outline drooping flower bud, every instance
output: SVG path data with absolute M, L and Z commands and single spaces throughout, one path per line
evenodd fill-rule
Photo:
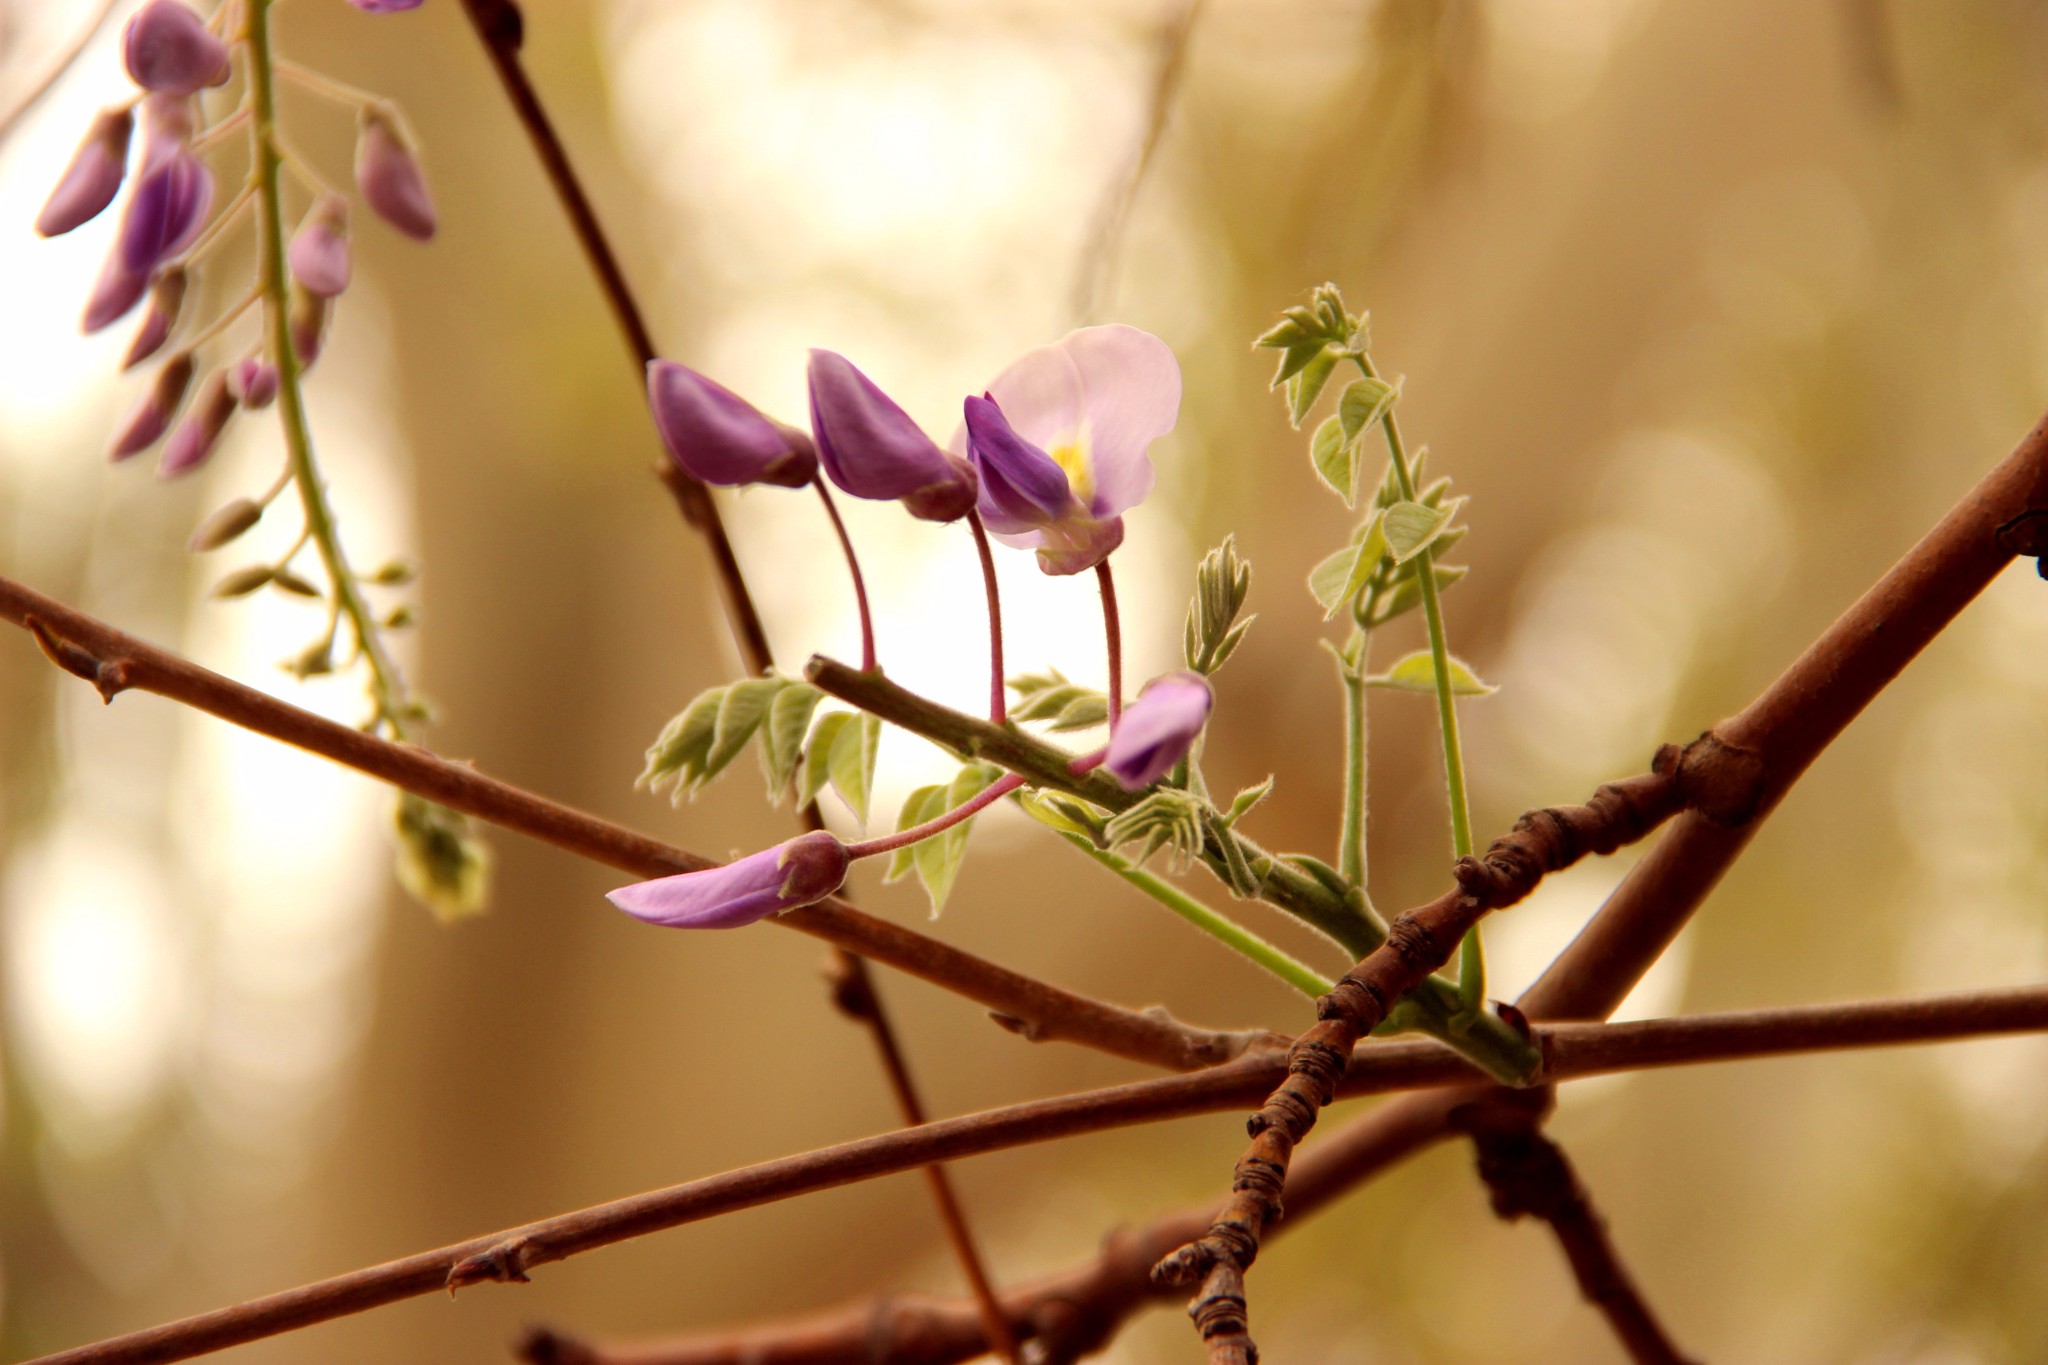
M 261 502 L 247 497 L 239 497 L 224 505 L 211 515 L 196 529 L 188 543 L 188 548 L 195 553 L 219 548 L 240 537 L 259 522 L 265 509 Z
M 392 116 L 374 107 L 365 109 L 360 119 L 355 161 L 356 182 L 365 200 L 377 214 L 401 232 L 421 242 L 431 239 L 436 231 L 437 219 L 432 200 L 416 157 Z
M 337 296 L 347 288 L 351 273 L 347 202 L 337 194 L 324 194 L 316 199 L 293 236 L 288 251 L 288 262 L 292 277 L 312 293 L 325 297 Z
M 150 305 L 122 362 L 122 370 L 130 369 L 157 352 L 168 338 L 177 321 L 188 286 L 188 275 L 183 267 L 174 266 L 158 273 L 149 290 Z
M 606 898 L 624 912 L 651 923 L 683 928 L 731 928 L 753 923 L 771 915 L 813 903 L 833 893 L 843 882 L 851 862 L 845 845 L 828 832 L 815 831 L 723 866 L 643 882 L 610 892 Z
M 128 313 L 141 299 L 149 286 L 149 275 L 126 268 L 118 244 L 107 259 L 89 297 L 81 322 L 81 330 L 89 335 L 102 330 Z
M 1176 672 L 1152 680 L 1122 713 L 1112 732 L 1103 766 L 1125 790 L 1138 790 L 1160 780 L 1185 756 L 1205 723 L 1214 701 L 1208 681 L 1193 672 Z
M 153 161 L 139 177 L 123 218 L 115 248 L 125 270 L 148 278 L 158 266 L 191 244 L 201 232 L 213 202 L 214 180 L 206 166 L 180 144 Z
M 303 369 L 310 368 L 321 354 L 330 309 L 329 300 L 293 283 L 290 288 L 287 314 L 288 328 L 293 349 Z
M 36 220 L 35 228 L 40 236 L 50 237 L 68 232 L 97 216 L 112 202 L 123 181 L 134 120 L 128 107 L 101 111 Z
M 850 495 L 877 500 L 901 500 L 914 517 L 939 522 L 955 521 L 974 506 L 977 484 L 973 469 L 966 461 L 941 450 L 894 401 L 845 358 L 831 351 L 811 350 L 808 372 L 812 425 L 820 458 L 831 480 Z
M 703 483 L 724 486 L 766 484 L 801 488 L 816 478 L 817 451 L 808 433 L 772 420 L 720 384 L 676 362 L 656 359 L 647 366 L 648 404 L 667 451 L 685 471 Z
M 186 352 L 171 357 L 159 371 L 149 391 L 131 412 L 110 443 L 107 457 L 115 462 L 126 459 L 150 447 L 163 436 L 183 401 L 194 372 L 193 356 Z
M 190 409 L 166 442 L 157 470 L 158 478 L 167 480 L 188 473 L 205 463 L 213 453 L 225 428 L 237 409 L 237 402 L 229 390 L 226 369 L 216 369 L 205 380 Z
M 206 28 L 205 21 L 178 0 L 150 0 L 129 22 L 124 34 L 124 58 L 131 78 L 145 90 L 181 95 L 190 94 L 206 86 L 224 83 L 229 73 L 229 47 Z
M 254 356 L 244 358 L 227 370 L 228 391 L 243 408 L 260 409 L 268 406 L 276 397 L 280 380 L 277 367 L 266 361 Z

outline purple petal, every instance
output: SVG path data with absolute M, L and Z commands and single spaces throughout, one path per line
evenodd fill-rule
M 315 294 L 295 283 L 291 288 L 287 312 L 288 328 L 294 352 L 303 370 L 311 367 L 318 358 L 324 345 L 325 332 L 331 309 L 328 299 Z
M 149 286 L 148 273 L 129 270 L 124 264 L 118 242 L 109 255 L 89 297 L 81 326 L 87 335 L 100 331 L 128 313 L 141 299 Z
M 168 480 L 195 470 L 210 459 L 228 422 L 237 409 L 237 403 L 229 388 L 226 370 L 216 370 L 208 377 L 184 418 L 166 441 L 157 470 L 157 477 Z
M 1103 766 L 1127 790 L 1138 790 L 1160 780 L 1184 757 L 1204 725 L 1214 701 L 1207 681 L 1193 672 L 1179 672 L 1154 679 L 1123 712 L 1113 731 Z
M 225 80 L 229 67 L 228 46 L 211 33 L 198 15 L 177 0 L 151 0 L 130 21 L 124 33 L 124 57 L 130 76 L 147 91 L 184 95 Z
M 841 885 L 850 862 L 844 845 L 827 832 L 813 832 L 723 866 L 648 881 L 614 890 L 606 896 L 616 907 L 642 920 L 672 927 L 697 928 L 734 928 L 825 898 Z
M 146 276 L 167 259 L 181 251 L 197 237 L 211 207 L 214 189 L 212 175 L 198 159 L 181 149 L 147 170 L 137 183 L 122 222 L 117 247 L 124 269 Z
M 123 182 L 134 117 L 127 108 L 107 110 L 98 115 L 36 221 L 35 230 L 45 238 L 66 233 L 99 215 L 112 201 Z
M 971 465 L 942 451 L 893 400 L 845 358 L 830 351 L 811 350 L 808 372 L 812 426 L 821 460 L 832 481 L 853 496 L 878 500 L 903 499 L 913 514 L 927 520 L 948 521 L 963 516 L 974 504 L 976 480 Z
M 772 420 L 718 383 L 674 361 L 658 360 L 649 363 L 647 374 L 649 405 L 663 442 L 678 464 L 700 482 L 727 487 L 760 483 L 802 488 L 814 479 L 817 466 L 816 448 L 807 434 Z
M 395 125 L 383 114 L 371 109 L 365 112 L 360 123 L 355 164 L 357 186 L 374 211 L 402 233 L 422 242 L 434 237 L 438 219 L 420 165 Z
M 252 356 L 237 362 L 228 372 L 228 390 L 242 407 L 253 410 L 266 407 L 275 399 L 280 381 L 279 371 L 275 365 Z
M 1054 344 L 1033 349 L 1006 368 L 988 387 L 1018 434 L 1059 460 L 1064 453 L 1084 470 L 1074 489 L 1096 516 L 1106 518 L 1131 509 L 1149 493 L 1155 475 L 1146 451 L 1151 441 L 1173 429 L 1182 392 L 1179 366 L 1162 340 L 1131 326 L 1110 325 L 1078 329 Z
M 988 528 L 998 533 L 1018 534 L 1038 529 L 1084 509 L 1074 500 L 1066 473 L 1041 450 L 1018 436 L 995 400 L 985 397 L 965 399 L 964 410 L 968 452 L 981 482 L 977 506 Z
M 120 461 L 141 452 L 161 439 L 182 402 L 194 371 L 191 355 L 184 352 L 169 359 L 158 373 L 149 392 L 131 411 L 109 445 L 108 458 L 113 461 Z
M 336 195 L 326 194 L 317 199 L 294 234 L 288 249 L 288 262 L 292 277 L 312 293 L 325 297 L 335 297 L 346 289 L 351 275 L 351 260 L 347 224 L 347 202 Z

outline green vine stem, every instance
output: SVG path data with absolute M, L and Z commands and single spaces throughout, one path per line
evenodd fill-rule
M 1112 813 L 1135 806 L 1147 793 L 1126 791 L 1098 769 L 1076 775 L 1070 768 L 1076 756 L 1011 727 L 998 727 L 908 691 L 878 673 L 866 673 L 824 656 L 813 656 L 805 668 L 805 679 L 828 694 L 963 756 L 992 763 L 1028 778 L 1032 786 L 1069 793 Z M 1232 863 L 1249 872 L 1258 899 L 1291 913 L 1337 942 L 1358 961 L 1385 942 L 1387 930 L 1359 891 L 1325 866 L 1320 877 L 1311 865 L 1272 853 L 1217 819 L 1210 819 L 1200 861 L 1226 885 L 1234 885 Z M 1528 1040 L 1491 1010 L 1468 1008 L 1453 984 L 1432 975 L 1404 1003 L 1403 1021 L 1454 1047 L 1491 1074 L 1512 1084 L 1522 1084 L 1539 1062 Z
M 1358 630 L 1351 647 L 1337 660 L 1345 697 L 1345 771 L 1338 869 L 1343 879 L 1363 890 L 1366 886 L 1366 850 L 1365 839 L 1367 752 L 1366 663 L 1370 642 L 1369 632 Z
M 1426 548 L 1411 561 L 1423 609 L 1435 677 L 1435 687 L 1455 857 L 1464 858 L 1474 854 L 1465 771 L 1449 665 L 1449 654 L 1439 593 L 1435 579 L 1433 550 Z M 1482 1012 L 1487 993 L 1486 970 L 1480 932 L 1475 926 L 1462 940 L 1459 952 L 1458 994 L 1468 1015 Z M 1418 494 L 1395 412 L 1390 405 L 1380 420 L 1401 496 L 1413 502 Z M 1379 380 L 1368 356 L 1359 350 L 1352 357 L 1366 379 Z
M 402 676 L 384 643 L 379 622 L 346 558 L 314 453 L 303 393 L 303 370 L 289 331 L 289 289 L 283 209 L 283 172 L 285 159 L 276 124 L 276 63 L 269 26 L 271 0 L 247 0 L 246 12 L 252 177 L 258 202 L 258 287 L 262 294 L 270 351 L 278 372 L 278 406 L 291 474 L 299 493 L 308 532 L 326 570 L 336 606 L 349 623 L 358 652 L 367 669 L 375 713 L 367 728 L 407 740 L 407 722 L 416 713 Z
M 1114 852 L 1102 849 L 1080 834 L 1061 834 L 1062 838 L 1106 868 L 1201 931 L 1221 941 L 1273 975 L 1314 999 L 1334 990 L 1334 983 L 1241 925 L 1163 879 L 1136 866 Z

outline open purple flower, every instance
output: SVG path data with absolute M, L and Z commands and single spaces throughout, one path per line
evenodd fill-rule
M 1125 790 L 1138 790 L 1160 780 L 1185 756 L 1205 723 L 1213 704 L 1213 694 L 1206 680 L 1193 672 L 1176 672 L 1152 680 L 1123 712 L 1113 729 L 1103 766 Z
M 128 107 L 101 111 L 35 222 L 35 230 L 45 238 L 66 233 L 95 217 L 111 203 L 122 184 L 134 119 Z
M 648 400 L 656 426 L 669 453 L 684 470 L 701 482 L 721 486 L 764 484 L 800 488 L 814 481 L 817 467 L 816 447 L 808 433 L 772 420 L 715 381 L 676 362 L 655 359 L 647 367 Z
M 229 75 L 229 51 L 227 45 L 210 31 L 202 19 L 179 0 L 150 0 L 130 21 L 124 33 L 124 59 L 132 79 L 147 91 L 186 96 L 208 85 L 221 84 Z
M 975 503 L 976 477 L 969 463 L 940 449 L 895 402 L 844 357 L 829 351 L 812 349 L 808 370 L 811 417 L 819 456 L 831 481 L 849 494 L 870 500 L 901 500 L 914 517 L 947 523 L 964 516 Z
M 845 845 L 829 832 L 815 831 L 723 866 L 638 883 L 610 892 L 606 898 L 624 912 L 651 923 L 683 928 L 731 928 L 753 923 L 771 915 L 816 902 L 833 893 L 843 882 L 851 862 Z
M 1155 475 L 1146 448 L 1175 425 L 1181 393 L 1180 367 L 1162 340 L 1130 326 L 1110 325 L 1077 329 L 1056 343 L 1032 349 L 997 376 L 982 399 L 967 399 L 965 423 L 954 445 L 971 457 L 981 480 L 979 509 L 990 530 L 1013 547 L 1037 549 L 1042 569 L 1051 574 L 1071 574 L 1097 565 L 1122 541 L 1121 515 L 1148 495 Z

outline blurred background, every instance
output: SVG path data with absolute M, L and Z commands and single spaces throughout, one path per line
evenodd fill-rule
M 1220 786 L 1280 778 L 1254 829 L 1270 846 L 1334 852 L 1340 700 L 1303 575 L 1346 533 L 1247 342 L 1325 277 L 1372 314 L 1380 367 L 1407 376 L 1404 423 L 1470 496 L 1469 578 L 1446 599 L 1453 645 L 1502 691 L 1465 707 L 1479 830 L 1583 793 L 1739 707 L 2024 433 L 2048 403 L 2048 7 L 2007 1 L 1570 0 L 1118 0 L 530 0 L 526 54 L 670 354 L 797 418 L 805 346 L 847 352 L 937 434 L 1008 359 L 1082 321 L 1125 320 L 1161 334 L 1186 369 L 1184 412 L 1120 560 L 1135 679 L 1173 666 L 1195 559 L 1230 530 L 1258 569 L 1250 640 L 1222 676 L 1209 771 Z M 866 1038 L 828 1008 L 816 942 L 769 927 L 710 936 L 658 933 L 607 908 L 613 873 L 495 834 L 499 890 L 487 916 L 443 927 L 393 887 L 386 794 L 360 778 L 140 694 L 105 709 L 14 633 L 0 640 L 0 1353 L 18 1359 L 593 1202 L 892 1126 Z M 379 19 L 336 0 L 284 0 L 281 41 L 299 61 L 401 100 L 423 141 L 443 231 L 423 248 L 360 216 L 357 275 L 310 393 L 314 429 L 357 562 L 403 551 L 423 565 L 407 663 L 442 713 L 430 743 L 534 789 L 719 857 L 784 836 L 746 761 L 680 811 L 632 788 L 642 749 L 689 697 L 738 673 L 701 551 L 647 471 L 658 452 L 622 345 L 454 0 Z M 2048 1044 L 2021 1041 L 1691 1070 L 1569 1087 L 1555 1122 L 1651 1298 L 1688 1351 L 1711 1360 L 1950 1362 L 2048 1359 Z M 1634 1016 L 2034 982 L 2048 972 L 2048 584 L 2015 568 L 1820 762 L 1626 1010 Z M 75 325 L 111 224 L 45 243 L 28 226 L 95 109 L 124 95 L 113 26 L 0 148 L 0 571 L 331 716 L 361 717 L 359 682 L 286 677 L 320 610 L 279 596 L 215 604 L 210 584 L 293 534 L 288 516 L 212 557 L 181 548 L 209 509 L 270 482 L 280 451 L 272 421 L 246 418 L 204 474 L 171 486 L 98 453 L 138 386 L 115 376 L 127 329 L 80 340 Z M 237 1360 L 494 1360 L 531 1320 L 601 1339 L 708 1328 L 881 1292 L 959 1288 L 919 1182 L 907 1175 L 655 1236 L 544 1269 L 530 1286 L 421 1299 L 240 1351 Z M 1463 1149 L 1442 1147 L 1289 1233 L 1253 1279 L 1259 1337 L 1272 1359 L 1440 1363 L 1619 1359 L 1542 1230 L 1495 1223 Z M 913 887 L 855 886 L 876 911 L 1072 987 L 1226 1026 L 1300 1027 L 1304 1003 L 1004 810 L 988 817 L 942 921 Z M 1226 1114 L 978 1159 L 956 1173 L 996 1274 L 1007 1282 L 1089 1257 L 1109 1226 L 1219 1194 L 1242 1128 Z M 971 708 L 983 681 L 968 541 L 871 503 L 848 510 L 877 592 L 883 660 L 900 680 Z M 1126 1063 L 1004 1035 L 958 998 L 882 974 L 933 1111 L 951 1113 L 1139 1075 Z M 857 647 L 842 575 L 812 501 L 770 490 L 722 500 L 784 664 Z M 1391 695 L 1373 709 L 1372 893 L 1392 910 L 1440 889 L 1448 854 L 1430 705 Z M 1012 662 L 1101 681 L 1093 587 L 1006 556 Z M 1612 886 L 1626 858 L 1575 869 L 1489 929 L 1499 994 L 1524 986 Z M 0 0 L 0 106 L 30 86 L 94 8 L 74 0 Z M 339 180 L 353 129 L 332 105 L 288 99 L 290 137 Z M 1137 1322 L 1107 1359 L 1187 1362 L 1197 1350 L 1177 1310 Z M 890 735 L 879 811 L 945 766 L 927 745 Z M 1257 922 L 1334 972 L 1330 954 L 1253 909 Z

